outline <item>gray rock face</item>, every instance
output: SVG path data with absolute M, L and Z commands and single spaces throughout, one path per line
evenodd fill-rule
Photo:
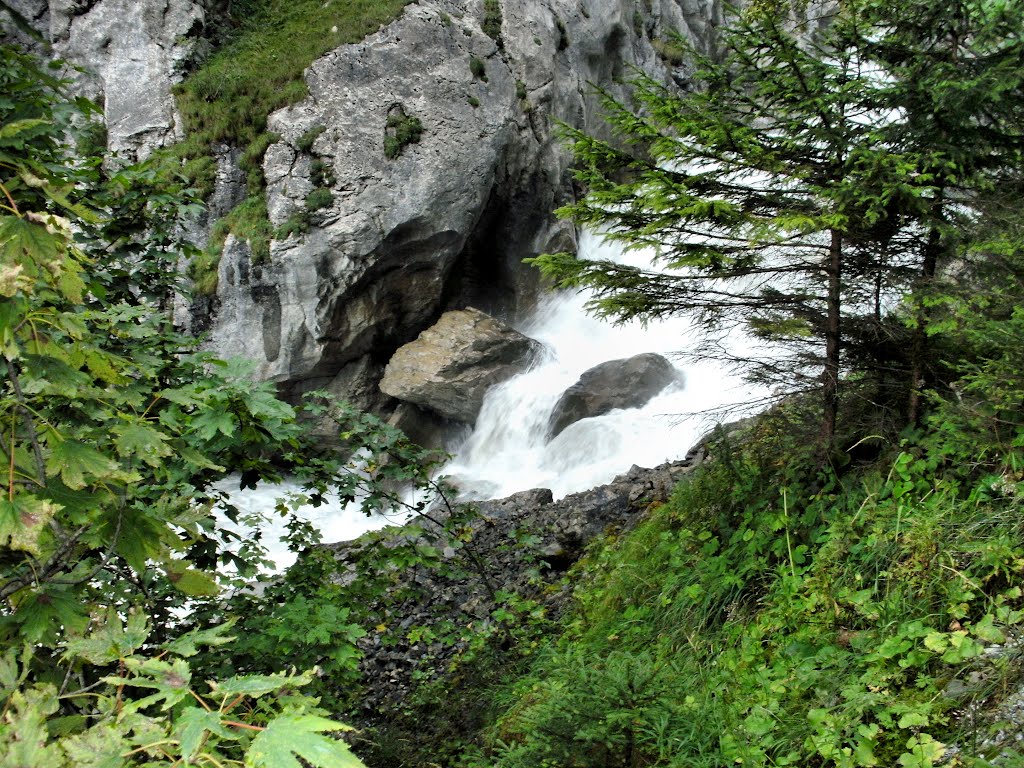
M 636 3 L 625 0 L 522 0 L 502 3 L 502 47 L 481 31 L 482 5 L 478 0 L 424 0 L 407 8 L 401 18 L 359 44 L 343 46 L 315 62 L 306 73 L 310 97 L 271 116 L 268 126 L 283 138 L 265 154 L 268 211 L 275 227 L 302 211 L 311 192 L 330 193 L 329 203 L 313 213 L 309 231 L 272 244 L 270 262 L 257 268 L 244 265 L 244 248 L 225 250 L 217 312 L 207 324 L 214 352 L 252 356 L 261 377 L 289 383 L 332 376 L 351 361 L 370 353 L 383 358 L 423 330 L 445 309 L 473 305 L 511 315 L 529 309 L 537 291 L 537 277 L 520 260 L 543 251 L 575 248 L 574 231 L 550 213 L 574 194 L 568 171 L 571 159 L 552 132 L 553 117 L 595 131 L 603 125 L 590 83 L 611 86 L 634 65 L 665 79 L 675 76 L 651 43 L 672 26 L 700 35 L 720 15 L 719 0 L 653 0 L 638 24 Z M 398 133 L 388 120 L 402 114 L 419 120 L 423 132 L 392 158 L 386 155 L 385 139 Z
M 388 364 L 380 384 L 381 390 L 392 397 L 427 408 L 446 418 L 469 424 L 475 423 L 487 389 L 525 369 L 542 349 L 539 343 L 475 309 L 445 312 L 435 325 L 425 331 L 415 340 L 398 349 Z
M 681 375 L 666 358 L 654 353 L 645 353 L 630 358 L 610 361 L 591 368 L 582 374 L 579 380 L 561 395 L 552 412 L 549 423 L 549 432 L 552 438 L 573 423 L 582 419 L 602 415 L 614 409 L 637 408 L 644 405 L 667 387 L 681 381 Z
M 619 92 L 615 81 L 635 66 L 664 80 L 687 78 L 685 68 L 658 54 L 669 30 L 678 28 L 705 47 L 722 15 L 722 0 L 501 0 L 501 45 L 482 32 L 482 0 L 420 0 L 389 26 L 359 44 L 342 46 L 308 68 L 309 98 L 270 117 L 269 127 L 283 138 L 266 153 L 267 205 L 274 226 L 305 210 L 310 192 L 320 196 L 307 233 L 272 243 L 270 263 L 254 264 L 245 243 L 229 242 L 222 261 L 218 297 L 194 307 L 192 326 L 208 332 L 212 350 L 225 356 L 245 355 L 257 362 L 256 375 L 301 391 L 306 381 L 326 382 L 368 354 L 380 362 L 430 324 L 444 309 L 474 305 L 508 315 L 529 310 L 537 291 L 537 276 L 521 259 L 544 251 L 574 249 L 575 231 L 550 213 L 575 194 L 569 174 L 571 158 L 552 131 L 554 118 L 599 134 L 605 130 L 592 82 Z M 110 148 L 138 157 L 181 136 L 170 91 L 190 57 L 203 48 L 207 27 L 226 12 L 226 0 L 11 0 L 10 5 L 53 43 L 54 52 L 93 73 L 79 77 L 79 90 L 106 105 Z M 211 223 L 239 201 L 242 191 L 237 148 L 225 147 L 218 155 L 217 189 L 209 202 Z M 384 138 L 402 133 L 387 117 L 401 114 L 421 121 L 421 135 L 388 158 Z M 302 140 L 313 128 L 320 133 L 310 147 Z
M 85 73 L 69 72 L 79 93 L 103 105 L 107 124 L 109 148 L 135 158 L 144 158 L 155 148 L 182 138 L 170 87 L 181 78 L 184 62 L 190 57 L 204 30 L 208 3 L 200 0 L 25 0 L 18 0 L 12 6 L 53 45 L 52 54 L 85 69 Z

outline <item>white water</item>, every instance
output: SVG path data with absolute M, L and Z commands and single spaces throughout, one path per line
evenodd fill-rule
M 636 322 L 616 325 L 588 316 L 584 308 L 588 295 L 563 293 L 545 295 L 535 316 L 519 329 L 545 344 L 549 354 L 531 370 L 493 388 L 487 395 L 474 432 L 455 452 L 454 460 L 444 469 L 467 498 L 499 498 L 521 490 L 538 487 L 550 488 L 556 498 L 606 483 L 635 464 L 648 467 L 683 457 L 696 440 L 714 424 L 706 413 L 749 401 L 759 394 L 719 362 L 707 361 L 682 365 L 683 383 L 661 393 L 642 408 L 616 411 L 572 424 L 549 443 L 545 439 L 549 416 L 561 393 L 578 379 L 585 370 L 604 362 L 651 351 L 669 357 L 695 345 L 694 331 L 689 321 L 679 318 L 646 325 Z M 632 262 L 639 266 L 650 266 L 642 256 L 624 254 L 586 233 L 580 239 L 580 257 Z M 734 415 L 750 412 L 750 406 L 734 408 Z
M 443 470 L 459 487 L 463 498 L 500 498 L 524 489 L 549 487 L 556 498 L 606 483 L 635 464 L 648 467 L 683 457 L 696 440 L 715 423 L 705 414 L 730 408 L 732 418 L 751 412 L 752 406 L 736 405 L 752 401 L 765 392 L 755 391 L 720 363 L 707 360 L 682 366 L 683 383 L 661 393 L 642 408 L 616 411 L 572 424 L 550 442 L 544 440 L 549 416 L 559 396 L 588 369 L 603 362 L 653 351 L 672 359 L 673 354 L 696 346 L 690 322 L 679 318 L 642 326 L 639 321 L 615 326 L 585 314 L 586 295 L 562 293 L 544 296 L 535 314 L 519 329 L 546 345 L 547 355 L 532 369 L 493 388 L 487 395 L 474 432 L 454 450 L 454 458 Z M 384 517 L 365 517 L 354 504 L 344 508 L 335 500 L 319 507 L 301 507 L 298 513 L 315 524 L 327 542 L 348 540 L 395 521 Z M 231 492 L 234 503 L 245 511 L 273 511 L 275 498 L 295 488 L 271 487 Z M 616 247 L 602 244 L 597 236 L 585 234 L 580 238 L 580 256 L 648 265 L 643 257 L 622 255 Z M 295 558 L 278 540 L 285 532 L 285 520 L 274 516 L 262 540 L 279 569 L 289 565 Z M 731 346 L 747 346 L 743 339 L 733 336 Z

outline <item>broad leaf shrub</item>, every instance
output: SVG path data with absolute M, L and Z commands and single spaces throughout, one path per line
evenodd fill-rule
M 785 425 L 762 420 L 740 445 L 719 445 L 712 461 L 679 487 L 673 498 L 624 539 L 594 554 L 576 578 L 577 607 L 560 639 L 549 647 L 530 674 L 511 685 L 505 695 L 505 713 L 488 732 L 482 750 L 465 750 L 464 766 L 598 766 L 878 766 L 986 765 L 1001 752 L 1007 766 L 1021 760 L 1016 746 L 989 742 L 986 713 L 1022 680 L 1022 662 L 1016 643 L 1024 617 L 1024 526 L 1016 476 L 986 474 L 948 465 L 942 450 L 909 442 L 874 466 L 821 476 L 786 436 Z
M 237 519 L 239 515 L 211 486 L 228 472 L 239 472 L 244 484 L 278 476 L 276 461 L 301 462 L 304 430 L 293 408 L 277 399 L 269 385 L 251 383 L 244 368 L 196 352 L 194 342 L 176 333 L 166 312 L 176 288 L 172 268 L 185 248 L 173 235 L 179 217 L 195 207 L 158 165 L 120 166 L 118 159 L 74 161 L 64 143 L 95 110 L 64 97 L 61 83 L 16 49 L 0 47 L 0 260 L 0 596 L 0 763 L 21 768 L 193 764 L 278 768 L 308 764 L 329 768 L 361 765 L 345 744 L 329 735 L 346 727 L 327 719 L 317 700 L 299 691 L 314 679 L 313 664 L 298 672 L 284 661 L 266 674 L 218 675 L 192 664 L 200 648 L 230 644 L 229 616 L 223 614 L 191 632 L 183 632 L 183 615 L 257 572 L 263 548 L 224 527 L 214 512 Z

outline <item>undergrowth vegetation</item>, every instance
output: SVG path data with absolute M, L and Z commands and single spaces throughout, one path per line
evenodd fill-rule
M 951 443 L 935 441 L 941 429 L 886 452 L 877 465 L 819 476 L 786 438 L 786 425 L 765 418 L 741 446 L 718 445 L 711 462 L 624 540 L 595 553 L 576 575 L 576 612 L 533 670 L 506 690 L 504 713 L 488 731 L 481 751 L 464 759 L 465 766 L 767 766 L 896 766 L 983 765 L 1008 747 L 993 738 L 998 702 L 1024 680 L 1024 660 L 1016 644 L 1024 621 L 1024 519 L 1021 515 L 1019 455 L 1003 453 L 980 474 L 960 463 Z M 955 408 L 947 403 L 936 412 L 936 425 L 950 424 Z M 1020 755 L 1011 747 L 1002 765 L 1019 765 Z

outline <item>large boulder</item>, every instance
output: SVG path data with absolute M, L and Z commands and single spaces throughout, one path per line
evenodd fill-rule
M 614 409 L 637 408 L 641 407 L 670 385 L 681 381 L 681 375 L 666 358 L 654 353 L 644 353 L 629 358 L 610 361 L 594 367 L 584 372 L 576 383 L 562 394 L 554 408 L 549 421 L 549 432 L 551 437 L 556 436 L 568 426 L 582 419 L 602 415 Z
M 542 348 L 539 343 L 477 310 L 470 309 L 445 312 L 435 325 L 425 331 L 414 341 L 399 348 L 388 363 L 380 387 L 384 393 L 401 400 L 429 409 L 446 418 L 469 424 L 474 424 L 488 388 L 525 369 Z

